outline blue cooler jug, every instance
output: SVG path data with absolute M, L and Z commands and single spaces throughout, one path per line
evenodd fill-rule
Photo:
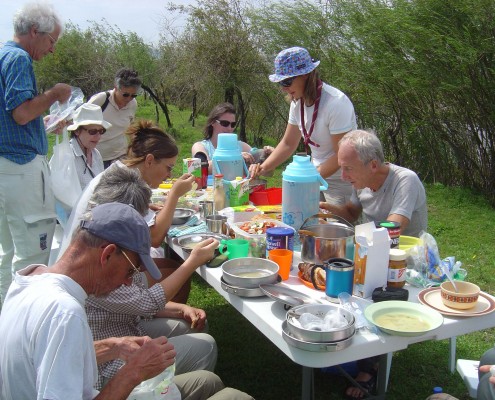
M 293 155 L 293 162 L 288 165 L 282 174 L 282 221 L 295 229 L 296 233 L 294 237 L 294 249 L 299 251 L 301 246 L 298 231 L 305 220 L 318 213 L 320 197 L 320 191 L 328 189 L 328 183 L 321 177 L 316 168 L 311 162 L 310 156 L 305 156 Z
M 217 147 L 214 152 L 212 159 L 213 165 L 213 174 L 223 174 L 226 181 L 232 181 L 239 177 L 248 176 L 248 170 L 243 158 L 236 134 L 224 133 L 219 133 L 218 138 Z

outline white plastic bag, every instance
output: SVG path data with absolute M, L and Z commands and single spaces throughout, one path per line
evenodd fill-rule
M 65 127 L 62 134 L 63 138 L 59 144 L 59 137 L 56 138 L 56 144 L 53 149 L 53 155 L 49 163 L 51 174 L 52 186 L 55 198 L 66 208 L 72 209 L 82 192 L 75 164 L 75 158 L 72 150 L 70 146 L 68 133 Z
M 84 95 L 81 89 L 77 87 L 71 87 L 71 95 L 67 102 L 63 103 L 59 103 L 57 100 L 50 108 L 50 113 L 48 119 L 45 123 L 47 133 L 53 132 L 56 128 L 60 122 L 71 118 L 72 114 L 79 106 L 83 104 L 84 100 Z
M 173 380 L 175 373 L 175 364 L 173 364 L 162 372 L 162 373 L 142 383 L 134 388 L 127 400 L 181 400 L 181 394 L 177 387 L 173 382 Z

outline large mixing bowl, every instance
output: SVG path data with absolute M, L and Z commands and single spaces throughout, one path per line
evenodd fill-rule
M 279 266 L 274 262 L 266 259 L 251 257 L 244 257 L 226 261 L 222 266 L 223 276 L 224 281 L 230 285 L 245 288 L 258 288 L 260 284 L 265 284 L 276 283 L 278 276 Z
M 352 313 L 335 305 L 327 304 L 308 304 L 294 307 L 288 311 L 286 317 L 288 329 L 294 337 L 307 342 L 334 342 L 347 339 L 355 334 L 355 318 Z M 330 311 L 337 311 L 342 315 L 347 322 L 345 326 L 328 330 L 312 330 L 301 327 L 300 324 L 294 322 L 294 320 L 299 318 L 302 313 L 310 313 L 323 319 L 326 314 Z

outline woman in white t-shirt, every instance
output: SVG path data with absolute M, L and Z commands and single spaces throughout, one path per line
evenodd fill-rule
M 279 83 L 283 92 L 287 94 L 291 101 L 288 123 L 284 136 L 270 156 L 261 164 L 254 164 L 249 168 L 252 176 L 266 175 L 288 159 L 296 150 L 302 137 L 307 151 L 311 150 L 312 162 L 317 168 L 321 176 L 326 179 L 329 185 L 328 190 L 324 192 L 326 201 L 333 204 L 343 204 L 349 200 L 353 189 L 350 184 L 341 180 L 341 175 L 337 160 L 338 142 L 347 132 L 356 129 L 357 125 L 353 104 L 343 92 L 321 81 L 317 69 L 320 61 L 314 61 L 306 49 L 299 47 L 293 47 L 281 51 L 274 60 L 275 73 L 269 76 L 270 81 Z

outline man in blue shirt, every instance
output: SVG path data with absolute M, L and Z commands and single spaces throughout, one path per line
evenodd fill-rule
M 14 18 L 14 38 L 0 49 L 0 307 L 12 279 L 12 273 L 30 264 L 38 263 L 47 264 L 49 257 L 56 219 L 53 193 L 51 187 L 50 174 L 46 158 L 48 143 L 43 123 L 42 115 L 56 101 L 63 103 L 70 97 L 71 90 L 69 85 L 60 83 L 41 94 L 37 93 L 37 87 L 32 63 L 54 52 L 55 45 L 62 31 L 61 21 L 50 6 L 42 4 L 27 4 L 17 12 Z

